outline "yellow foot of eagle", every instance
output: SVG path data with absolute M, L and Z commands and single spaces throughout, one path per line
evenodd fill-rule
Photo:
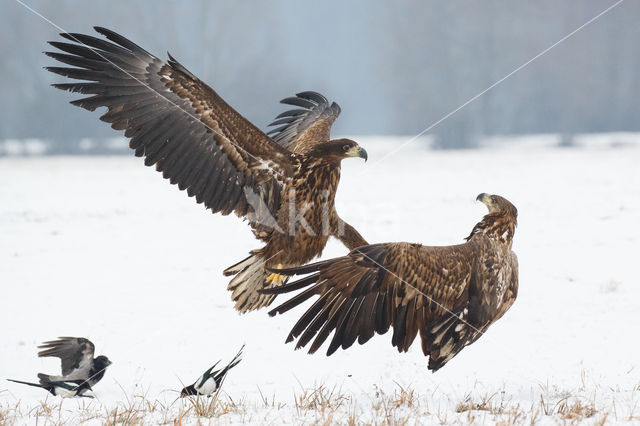
M 265 280 L 268 285 L 272 286 L 277 286 L 283 284 L 287 276 L 276 273 L 271 273 L 271 274 L 267 276 Z M 280 269 L 284 266 L 282 264 L 278 264 L 275 269 Z

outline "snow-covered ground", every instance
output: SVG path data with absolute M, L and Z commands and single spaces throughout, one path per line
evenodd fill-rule
M 46 410 L 40 401 L 55 407 L 51 417 L 72 423 L 93 417 L 86 412 L 109 414 L 114 407 L 130 406 L 141 396 L 162 406 L 165 413 L 146 416 L 147 422 L 172 421 L 192 405 L 176 399 L 176 391 L 219 359 L 227 362 L 246 341 L 245 360 L 229 374 L 223 390 L 238 406 L 211 421 L 261 423 L 347 421 L 469 422 L 554 422 L 571 418 L 570 408 L 588 407 L 591 421 L 640 421 L 640 277 L 640 144 L 597 144 L 589 149 L 527 145 L 504 150 L 504 140 L 486 149 L 471 151 L 428 151 L 410 145 L 391 156 L 384 155 L 394 147 L 391 139 L 360 138 L 360 143 L 370 151 L 369 162 L 344 160 L 337 210 L 371 242 L 410 241 L 441 246 L 460 242 L 487 210 L 474 199 L 479 192 L 497 193 L 510 199 L 519 208 L 519 223 L 513 244 L 520 261 L 520 295 L 512 309 L 481 338 L 433 375 L 416 343 L 408 354 L 397 354 L 387 334 L 329 357 L 297 351 L 283 340 L 303 309 L 270 319 L 265 310 L 241 316 L 234 312 L 221 271 L 258 246 L 247 226 L 234 216 L 212 215 L 138 159 L 131 157 L 0 158 L 0 378 L 34 380 L 37 372 L 56 372 L 57 360 L 36 358 L 38 343 L 63 335 L 88 336 L 114 363 L 95 389 L 96 400 L 58 400 L 42 390 L 0 381 L 0 421 L 35 422 Z M 341 397 L 329 404 L 335 411 L 303 407 L 301 394 L 320 387 Z M 389 406 L 382 396 L 401 393 L 401 389 L 414 393 L 415 403 Z M 333 240 L 324 252 L 324 258 L 345 254 L 345 248 Z M 192 409 L 182 421 L 196 421 Z

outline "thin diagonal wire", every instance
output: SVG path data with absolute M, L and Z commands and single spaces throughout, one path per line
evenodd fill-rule
M 432 129 L 512 76 L 547 53 L 551 50 L 577 33 L 625 1 L 619 0 L 568 34 L 509 73 L 444 116 L 432 124 L 410 139 L 388 153 L 374 164 L 374 165 L 384 160 L 407 145 L 413 142 L 428 131 Z M 100 52 L 90 46 L 89 47 L 72 36 L 71 37 L 77 42 L 87 47 L 93 51 L 106 61 L 145 87 L 154 94 L 166 100 L 186 114 L 200 123 L 213 132 L 225 138 L 233 145 L 245 151 L 244 149 L 228 139 L 225 135 L 202 122 L 199 118 L 187 111 L 179 105 L 168 99 L 160 94 L 148 85 L 132 75 L 100 54 Z M 414 289 L 453 316 L 457 315 L 419 289 L 405 281 L 396 274 L 386 268 L 378 262 L 363 253 L 361 253 L 375 264 L 408 286 Z M 20 0 L 15 1 L 59 30 L 68 34 L 70 33 L 65 30 Z M 461 320 L 478 332 L 483 334 L 485 333 L 462 318 Z M 255 159 L 260 160 L 248 152 L 246 153 Z
M 420 289 L 415 286 L 411 284 L 395 273 L 387 268 L 383 265 L 364 253 L 360 251 L 357 253 L 365 257 L 380 268 L 391 275 L 404 284 L 413 289 L 425 297 L 431 302 L 435 304 L 442 309 L 448 314 L 454 317 L 459 317 L 459 316 L 442 304 L 430 296 Z M 458 318 L 463 322 L 470 327 L 482 335 L 485 333 L 479 329 L 475 326 L 462 318 Z M 277 269 L 271 269 L 277 272 Z
M 485 333 L 479 329 L 475 326 L 449 309 L 439 302 L 415 286 L 409 283 L 393 272 L 388 269 L 384 266 L 367 255 L 361 252 L 358 253 L 362 255 L 368 259 L 382 269 L 393 276 L 404 284 L 420 293 L 425 297 L 431 302 L 435 304 L 439 307 L 446 311 L 451 317 L 455 317 L 482 335 Z
M 414 142 L 420 137 L 470 104 L 526 67 L 574 35 L 606 14 L 626 0 L 619 0 L 608 7 L 586 22 L 533 57 L 516 68 L 512 71 L 471 98 L 430 125 L 407 141 L 390 151 L 381 158 L 373 163 L 370 167 L 361 172 L 362 175 L 368 172 L 370 168 L 383 161 L 390 156 L 394 154 L 406 146 Z
M 619 0 L 608 7 L 589 20 L 542 51 L 497 81 L 462 104 L 426 128 L 410 139 L 386 154 L 371 166 L 374 166 L 416 140 L 421 136 L 476 100 L 494 88 L 556 47 L 624 2 L 624 0 Z M 406 281 L 364 253 L 360 253 L 386 272 L 392 275 L 406 285 L 412 288 L 424 296 L 433 303 L 446 311 L 450 316 L 458 316 L 421 290 Z M 484 332 L 479 329 L 462 318 L 458 318 L 483 336 Z M 366 173 L 370 169 L 366 169 L 362 174 Z

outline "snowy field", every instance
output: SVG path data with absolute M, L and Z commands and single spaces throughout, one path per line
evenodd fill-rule
M 264 310 L 241 316 L 234 312 L 221 270 L 241 259 L 257 245 L 248 227 L 234 216 L 212 215 L 134 157 L 98 157 L 0 158 L 0 377 L 34 381 L 37 372 L 55 372 L 59 367 L 56 359 L 38 359 L 36 346 L 42 341 L 65 335 L 89 337 L 114 363 L 95 389 L 95 399 L 59 400 L 42 390 L 0 381 L 0 423 L 175 423 L 350 423 L 489 423 L 640 422 L 640 277 L 640 144 L 587 144 L 565 149 L 533 144 L 506 148 L 504 140 L 477 151 L 427 151 L 411 145 L 388 157 L 390 140 L 359 139 L 369 153 L 369 163 L 346 159 L 337 201 L 338 211 L 371 242 L 410 241 L 433 245 L 459 244 L 487 209 L 474 199 L 481 191 L 503 195 L 519 208 L 519 222 L 513 246 L 520 260 L 520 295 L 512 309 L 481 338 L 433 375 L 417 343 L 404 355 L 392 348 L 390 333 L 327 358 L 323 352 L 310 356 L 283 341 L 303 309 L 270 319 Z M 229 374 L 218 400 L 211 404 L 176 399 L 176 392 L 220 358 L 226 363 L 245 342 L 245 360 Z M 345 248 L 332 240 L 322 258 L 345 254 Z

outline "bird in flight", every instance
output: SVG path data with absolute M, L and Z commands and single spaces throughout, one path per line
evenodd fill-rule
M 488 213 L 473 228 L 465 243 L 451 246 L 426 246 L 401 242 L 369 245 L 355 249 L 345 256 L 300 267 L 278 270 L 280 274 L 294 275 L 311 274 L 303 278 L 276 288 L 261 290 L 270 294 L 281 294 L 305 289 L 271 311 L 269 315 L 282 314 L 315 296 L 315 302 L 297 321 L 287 338 L 287 343 L 297 339 L 296 349 L 304 347 L 313 340 L 308 353 L 314 353 L 334 332 L 326 354 L 331 355 L 340 347 L 347 350 L 357 339 L 359 344 L 365 344 L 375 333 L 384 334 L 393 326 L 392 344 L 401 352 L 407 352 L 419 331 L 424 355 L 429 357 L 428 368 L 436 372 L 465 347 L 473 343 L 513 305 L 518 289 L 518 263 L 516 255 L 512 250 L 513 237 L 517 223 L 517 208 L 510 202 L 501 196 L 482 193 L 476 198 L 488 207 Z
M 90 389 L 102 379 L 108 366 L 112 364 L 108 357 L 101 355 L 94 358 L 95 350 L 95 345 L 87 339 L 82 337 L 61 337 L 56 340 L 48 341 L 37 347 L 42 350 L 38 353 L 38 357 L 58 357 L 61 361 L 61 371 L 62 375 L 58 376 L 39 373 L 38 376 L 40 383 L 45 384 L 64 382 L 74 382 L 78 384 L 88 385 L 81 388 L 81 393 Z
M 270 132 L 273 138 L 264 133 L 226 103 L 214 90 L 199 79 L 170 55 L 167 63 L 117 33 L 101 27 L 94 28 L 107 39 L 76 33 L 60 34 L 69 42 L 55 41 L 49 43 L 60 52 L 44 52 L 66 66 L 62 67 L 46 67 L 49 71 L 80 82 L 53 84 L 57 88 L 88 95 L 70 103 L 91 111 L 104 106 L 108 110 L 99 118 L 118 130 L 123 130 L 136 156 L 144 157 L 145 166 L 153 165 L 167 179 L 214 213 L 228 214 L 232 212 L 248 221 L 255 235 L 265 245 L 250 252 L 250 256 L 225 270 L 224 275 L 234 276 L 228 286 L 238 311 L 245 312 L 269 305 L 275 296 L 257 291 L 286 283 L 286 276 L 266 270 L 272 267 L 288 268 L 302 265 L 320 255 L 330 235 L 338 238 L 351 250 L 367 243 L 355 229 L 340 218 L 335 209 L 335 196 L 340 177 L 341 161 L 352 156 L 367 159 L 366 151 L 350 139 L 330 140 L 330 128 L 340 112 L 339 106 L 316 92 L 303 92 L 282 102 L 297 107 L 279 115 L 272 125 L 279 126 Z
M 244 344 L 235 357 L 231 361 L 229 364 L 220 370 L 213 370 L 220 361 L 216 362 L 213 366 L 208 369 L 191 385 L 185 387 L 181 390 L 180 397 L 203 395 L 209 397 L 219 390 L 220 387 L 229 370 L 238 364 L 242 359 L 242 352 L 244 348 Z

